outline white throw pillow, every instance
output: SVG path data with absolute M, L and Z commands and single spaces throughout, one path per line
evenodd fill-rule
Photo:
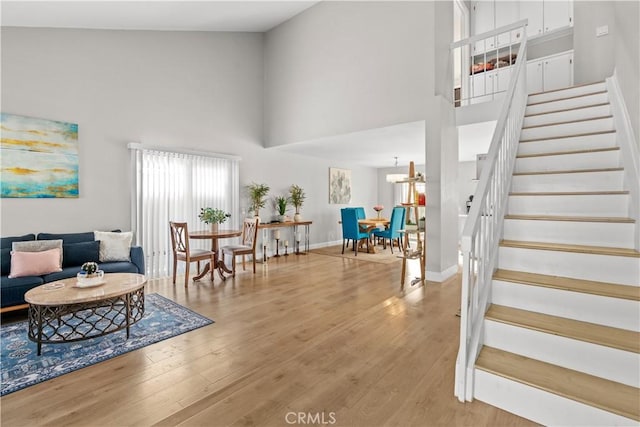
M 54 240 L 44 240 L 22 241 L 12 242 L 12 251 L 25 252 L 40 252 L 56 248 L 60 248 L 60 262 L 62 265 L 63 255 L 63 240 L 59 239 Z
M 95 240 L 100 241 L 99 262 L 125 261 L 130 261 L 130 250 L 133 234 L 132 232 L 112 232 L 94 231 Z

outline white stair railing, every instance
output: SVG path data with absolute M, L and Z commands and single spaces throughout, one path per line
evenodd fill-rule
M 526 37 L 526 30 L 527 20 L 522 20 L 454 43 L 450 46 L 454 66 L 454 98 L 456 106 L 465 106 L 478 103 L 491 101 L 500 97 L 506 93 L 515 62 L 520 55 L 522 42 Z
M 473 372 L 475 361 L 482 345 L 483 319 L 489 302 L 492 276 L 497 264 L 498 249 L 502 233 L 502 228 L 527 98 L 526 75 L 526 34 L 525 21 L 520 23 L 522 29 L 517 57 L 499 117 L 474 198 L 461 238 L 463 261 L 460 336 L 460 344 L 456 365 L 455 394 L 461 402 L 473 400 Z M 484 35 L 479 35 L 463 41 L 469 46 Z M 456 42 L 451 48 L 457 47 L 462 42 Z

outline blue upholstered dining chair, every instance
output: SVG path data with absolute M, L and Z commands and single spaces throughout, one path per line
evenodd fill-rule
M 358 223 L 358 208 L 343 208 L 341 211 L 341 216 L 343 236 L 342 254 L 344 254 L 345 246 L 345 242 L 348 247 L 348 241 L 352 239 L 355 254 L 357 257 L 358 249 L 358 242 L 363 239 L 366 239 L 367 243 L 367 249 L 369 249 L 369 234 L 366 232 L 361 232 Z
M 389 239 L 391 249 L 391 253 L 393 253 L 393 241 L 396 240 L 399 248 L 401 247 L 401 234 L 399 230 L 403 229 L 405 225 L 406 208 L 399 206 L 393 208 L 392 215 L 390 221 L 389 227 L 383 231 L 379 230 L 373 232 L 373 236 L 383 238 L 384 246 L 386 250 L 386 239 Z

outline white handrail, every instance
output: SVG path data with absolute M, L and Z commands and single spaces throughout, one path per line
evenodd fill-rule
M 528 22 L 528 18 L 520 21 L 497 28 L 493 30 L 451 43 L 450 47 L 451 51 L 457 48 L 468 44 L 472 44 L 476 42 L 487 38 L 514 30 L 518 28 L 527 26 Z
M 482 343 L 483 318 L 489 302 L 491 281 L 496 264 L 503 223 L 527 97 L 526 78 L 526 32 L 522 23 L 523 36 L 518 50 L 518 54 L 480 179 L 461 238 L 461 245 L 463 253 L 463 266 L 460 335 L 460 343 L 456 366 L 455 394 L 461 402 L 473 399 L 473 368 Z M 467 40 L 468 45 L 478 38 L 484 38 L 484 34 Z

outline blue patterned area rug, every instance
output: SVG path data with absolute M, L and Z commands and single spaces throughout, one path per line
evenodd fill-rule
M 145 313 L 142 319 L 130 327 L 130 338 L 126 340 L 126 330 L 118 331 L 105 336 L 69 343 L 43 344 L 41 356 L 37 356 L 37 345 L 27 338 L 27 320 L 0 327 L 0 370 L 1 380 L 0 397 L 24 388 L 102 361 L 213 323 L 213 321 L 157 294 L 145 295 Z

